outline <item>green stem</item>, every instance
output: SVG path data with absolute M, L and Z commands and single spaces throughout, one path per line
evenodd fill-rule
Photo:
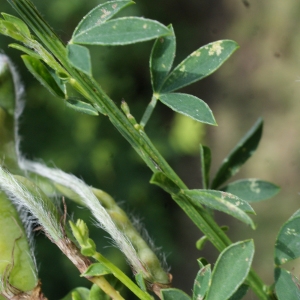
M 272 299 L 270 295 L 268 295 L 268 288 L 262 281 L 254 271 L 254 270 L 251 269 L 249 273 L 247 278 L 246 283 L 250 285 L 252 289 L 259 298 L 259 299 L 264 300 L 270 300 Z
M 63 44 L 33 6 L 31 2 L 27 0 L 7 0 L 17 11 L 21 16 L 33 30 L 38 37 L 57 59 L 70 75 L 74 82 L 74 86 L 86 96 L 89 101 L 97 107 L 100 112 L 107 115 L 112 123 L 132 146 L 154 173 L 158 171 L 163 172 L 182 189 L 186 189 L 187 187 L 167 163 L 154 146 L 142 129 L 137 130 L 115 104 L 102 90 L 96 81 L 92 78 L 74 69 L 69 63 L 66 54 L 66 50 Z M 230 240 L 204 208 L 195 208 L 189 201 L 188 197 L 182 196 L 175 199 L 178 204 L 218 250 L 221 251 L 226 247 L 231 244 Z M 251 271 L 249 279 L 249 283 L 260 298 L 264 300 L 266 293 L 253 282 L 254 273 Z
M 140 299 L 143 300 L 153 300 L 153 298 L 147 293 L 143 291 L 125 274 L 118 268 L 103 256 L 100 253 L 96 252 L 93 256 L 95 259 L 104 265 L 109 269 L 110 269 L 113 275 L 118 279 L 129 289 Z
M 119 293 L 119 292 L 114 289 L 104 277 L 105 276 L 96 276 L 98 277 L 93 277 L 88 279 L 95 284 L 103 290 L 111 299 L 116 300 L 125 300 Z
M 140 124 L 143 129 L 146 125 L 152 114 L 155 107 L 157 103 L 157 98 L 154 96 L 153 96 L 144 113 L 141 120 Z

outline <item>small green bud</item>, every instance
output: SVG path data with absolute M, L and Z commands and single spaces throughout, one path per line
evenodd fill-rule
M 85 256 L 93 256 L 95 254 L 96 250 L 96 246 L 93 240 L 89 238 L 86 243 L 85 245 L 81 245 L 81 253 Z
M 123 100 L 122 99 L 121 108 L 130 122 L 130 123 L 134 125 L 134 127 L 138 130 L 140 129 L 140 125 L 139 125 L 134 117 L 130 112 L 130 110 L 128 104 Z
M 89 238 L 89 232 L 88 228 L 86 224 L 83 220 L 78 219 L 76 223 L 76 225 L 71 221 L 69 222 L 73 234 L 75 238 L 79 244 L 81 248 L 81 253 L 86 256 L 92 256 L 95 254 L 96 250 L 96 246 L 93 240 Z
M 76 225 L 71 221 L 69 221 L 69 222 L 73 235 L 77 241 L 80 245 L 84 243 L 84 241 L 82 237 L 80 229 L 77 226 L 77 224 L 79 220 L 78 220 L 76 224 Z
M 127 117 L 130 113 L 130 110 L 128 104 L 124 101 L 126 100 L 122 100 L 121 104 L 121 108 L 122 110 L 125 114 Z

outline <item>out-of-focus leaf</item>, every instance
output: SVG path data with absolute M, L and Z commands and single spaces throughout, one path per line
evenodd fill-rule
M 66 104 L 69 107 L 79 112 L 94 116 L 95 116 L 99 115 L 98 111 L 90 104 L 79 100 L 78 99 L 70 98 L 71 99 L 67 99 Z
M 281 268 L 276 267 L 275 270 L 275 289 L 278 300 L 293 300 L 300 299 L 300 288 L 298 279 L 295 277 L 289 272 Z
M 90 265 L 85 272 L 81 274 L 81 277 L 92 276 L 101 276 L 112 273 L 111 272 L 110 269 L 107 268 L 107 267 L 100 263 L 95 263 L 91 265 Z
M 249 225 L 255 230 L 255 226 L 252 220 L 246 213 L 255 213 L 251 206 L 245 201 L 234 195 L 227 193 L 218 191 L 210 190 L 184 190 L 184 194 L 188 196 L 190 200 L 195 206 L 200 205 L 204 205 L 210 208 L 221 211 L 230 215 Z
M 89 32 L 95 28 L 96 28 L 101 24 L 105 22 L 114 16 L 121 10 L 127 6 L 135 3 L 132 1 L 124 0 L 126 1 L 110 1 L 99 5 L 90 11 L 81 21 L 75 29 L 74 33 L 73 34 L 73 38 L 75 38 L 79 36 L 89 34 Z
M 164 82 L 159 91 L 161 93 L 168 93 L 195 82 L 204 78 L 211 74 L 219 68 L 231 55 L 238 47 L 237 43 L 233 41 L 229 40 L 223 40 L 214 42 L 202 47 L 195 51 L 179 64 L 169 75 Z
M 25 36 L 29 37 L 30 38 L 31 36 L 30 31 L 27 25 L 19 18 L 15 17 L 15 16 L 4 13 L 1 13 L 3 17 L 6 21 L 11 22 L 18 30 L 21 33 Z
M 262 119 L 259 119 L 254 125 L 238 143 L 225 159 L 223 161 L 212 183 L 211 189 L 216 189 L 221 186 L 224 182 L 237 173 L 242 165 L 253 155 L 258 145 L 262 135 L 263 123 Z
M 150 61 L 150 68 L 152 87 L 154 92 L 158 91 L 169 72 L 173 64 L 176 48 L 176 40 L 173 28 L 171 25 L 169 27 L 172 35 L 167 36 L 158 38 L 155 42 L 151 52 Z
M 158 97 L 160 101 L 173 110 L 184 115 L 188 116 L 193 119 L 200 122 L 205 123 L 212 125 L 217 125 L 211 110 L 205 102 L 198 98 L 194 96 L 188 94 L 178 93 L 170 93 L 166 94 L 160 94 Z
M 209 289 L 207 293 L 206 300 L 222 300 L 227 299 L 233 295 L 246 278 L 249 272 L 251 266 L 254 253 L 254 244 L 252 240 L 248 240 L 241 242 L 235 243 L 226 248 L 219 256 L 215 266 L 212 273 L 211 282 Z
M 243 298 L 246 294 L 249 288 L 249 286 L 245 284 L 242 284 L 238 289 L 228 300 L 239 300 L 243 299 Z
M 208 289 L 211 276 L 211 266 L 209 265 L 204 266 L 206 267 L 201 268 L 196 277 L 193 288 L 193 300 L 204 299 L 204 297 Z
M 77 287 L 71 291 L 63 298 L 60 300 L 80 300 L 78 299 L 83 300 L 89 300 L 89 295 L 90 291 L 86 288 L 82 287 Z
M 276 195 L 280 190 L 278 186 L 268 182 L 257 179 L 242 179 L 244 180 L 239 180 L 229 184 L 221 190 L 233 194 L 244 200 L 248 202 L 257 202 L 268 199 Z
M 94 284 L 91 289 L 90 292 L 89 296 L 89 300 L 110 300 L 111 298 L 106 294 L 95 284 Z
M 9 58 L 3 54 L 0 54 L 0 105 L 10 116 L 14 116 L 15 108 L 15 89 L 19 87 L 15 87 L 14 82 L 13 73 L 10 64 Z M 4 120 L 8 118 L 3 116 L 0 120 L 3 122 L 2 126 L 2 130 L 7 130 L 7 132 L 11 132 L 11 135 L 13 135 L 14 130 L 12 122 L 10 122 L 10 128 L 4 128 Z M 1 144 L 5 144 L 4 137 L 8 135 L 1 133 Z M 14 144 L 13 143 L 13 137 L 12 137 L 10 143 Z M 1 154 L 4 155 L 4 153 Z M 5 156 L 6 158 L 6 153 Z
M 280 265 L 300 257 L 300 209 L 294 214 L 293 214 L 289 220 L 282 226 L 277 237 L 275 244 L 275 264 Z
M 28 240 L 17 210 L 14 206 L 9 198 L 1 190 L 0 195 L 0 273 L 1 282 L 0 287 L 0 295 L 9 288 L 9 284 L 19 291 L 27 292 L 33 290 L 38 283 L 37 273 L 33 259 L 30 253 L 30 249 Z
M 172 288 L 173 289 L 162 289 L 161 292 L 162 300 L 191 300 L 191 299 L 187 294 L 182 291 L 181 290 Z
M 200 144 L 200 151 L 201 167 L 202 183 L 203 189 L 207 189 L 209 186 L 209 176 L 211 161 L 211 152 L 209 147 L 205 146 Z
M 167 27 L 156 21 L 148 19 L 136 17 L 125 17 L 121 18 L 115 19 L 102 23 L 83 34 L 73 36 L 72 42 L 80 44 L 99 45 L 124 45 L 151 40 L 160 37 L 171 34 L 171 31 Z
M 69 62 L 73 65 L 72 66 L 90 76 L 92 75 L 92 70 L 90 54 L 89 50 L 85 47 L 80 45 L 72 44 L 68 44 L 67 48 L 68 58 Z
M 27 68 L 38 81 L 47 88 L 49 92 L 58 97 L 64 99 L 65 95 L 45 65 L 38 59 L 34 57 L 32 57 L 28 55 L 22 55 L 22 58 Z

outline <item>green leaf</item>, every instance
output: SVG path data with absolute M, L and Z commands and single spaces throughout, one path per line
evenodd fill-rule
M 238 289 L 228 300 L 239 300 L 243 299 L 243 298 L 246 294 L 249 288 L 249 286 L 245 284 L 242 284 Z
M 207 258 L 202 257 L 198 259 L 197 260 L 198 264 L 200 269 L 201 269 L 205 266 L 209 264 L 207 260 L 205 259 Z
M 211 189 L 216 189 L 222 185 L 226 181 L 231 177 L 237 173 L 242 165 L 252 156 L 257 148 L 262 135 L 263 123 L 262 119 L 259 119 L 254 125 L 238 143 L 225 159 L 223 161 L 212 183 Z
M 170 24 L 169 28 L 173 35 L 158 38 L 155 42 L 151 52 L 150 61 L 150 69 L 153 92 L 157 92 L 161 86 L 172 67 L 175 56 L 176 46 L 176 40 L 173 28 Z
M 143 279 L 143 275 L 140 271 L 140 273 L 137 273 L 135 276 L 136 281 L 138 285 L 141 289 L 142 291 L 147 292 L 147 289 L 144 278 Z
M 204 247 L 207 241 L 208 241 L 210 240 L 206 237 L 208 236 L 203 235 L 205 236 L 203 236 L 199 239 L 198 239 L 196 243 L 196 247 L 198 250 L 202 250 Z
M 293 214 L 289 220 L 282 226 L 277 237 L 275 244 L 275 264 L 280 265 L 300 257 L 300 249 L 299 245 L 300 241 L 300 209 L 294 214 Z
M 238 47 L 237 43 L 233 41 L 229 40 L 222 40 L 214 42 L 202 47 L 195 51 L 191 54 L 176 67 L 169 75 L 161 87 L 160 90 L 161 93 L 167 93 L 178 89 L 185 86 L 189 85 L 206 77 L 211 74 L 219 68 L 231 55 Z
M 161 292 L 162 300 L 191 300 L 191 299 L 187 294 L 182 291 L 178 289 L 172 288 L 168 289 L 162 289 Z
M 255 230 L 255 226 L 252 220 L 246 213 L 254 213 L 254 211 L 250 205 L 245 201 L 234 195 L 227 193 L 218 191 L 210 190 L 183 190 L 184 194 L 188 196 L 190 200 L 195 206 L 204 205 L 210 208 L 221 211 L 230 215 L 249 225 Z
M 89 300 L 89 295 L 90 291 L 87 288 L 83 287 L 77 287 L 71 291 L 63 298 L 60 300 L 73 300 L 77 299 L 84 300 Z
M 19 44 L 13 43 L 14 44 L 9 44 L 8 46 L 15 49 L 19 50 L 37 59 L 41 59 L 41 56 L 37 53 L 28 48 L 23 46 Z
M 151 40 L 159 37 L 171 34 L 171 31 L 167 27 L 156 21 L 137 17 L 125 17 L 123 18 L 114 19 L 104 23 L 100 23 L 98 26 L 94 27 L 86 33 L 77 35 L 73 37 L 72 42 L 73 43 L 95 45 L 124 45 Z
M 71 108 L 79 112 L 81 112 L 90 115 L 95 116 L 99 115 L 98 111 L 90 104 L 79 100 L 74 98 L 70 98 L 66 100 L 66 105 Z
M 194 96 L 188 94 L 178 93 L 170 93 L 168 94 L 162 94 L 158 95 L 158 99 L 167 106 L 173 110 L 184 115 L 188 116 L 194 120 L 212 125 L 217 125 L 211 110 L 205 102 L 198 98 Z
M 211 275 L 211 266 L 209 265 L 204 266 L 206 267 L 201 268 L 201 269 L 198 273 L 195 280 L 193 290 L 193 300 L 204 299 L 204 297 L 208 289 L 210 281 Z
M 257 202 L 268 199 L 276 195 L 280 190 L 278 186 L 268 182 L 256 179 L 242 179 L 244 180 L 239 180 L 229 184 L 221 190 L 233 194 L 244 200 L 248 202 Z
M 94 276 L 101 276 L 112 273 L 111 272 L 110 269 L 107 268 L 107 267 L 100 263 L 95 263 L 91 265 L 90 265 L 85 272 L 80 275 L 81 277 Z
M 289 272 L 283 269 L 279 268 L 275 268 L 275 289 L 278 300 L 291 300 L 300 299 L 300 295 L 299 282 L 297 278 L 295 277 Z
M 209 176 L 211 161 L 211 153 L 210 148 L 200 144 L 200 151 L 201 167 L 202 183 L 203 189 L 207 189 L 209 186 Z
M 58 97 L 64 99 L 65 95 L 45 65 L 38 59 L 34 57 L 32 57 L 28 55 L 23 55 L 21 56 L 27 68 L 38 81 L 47 88 L 49 92 Z
M 18 28 L 12 23 L 8 21 L 0 19 L 0 34 L 2 34 L 10 37 L 14 39 L 23 43 L 27 42 L 26 41 L 26 38 L 23 34 L 19 32 Z
M 82 35 L 89 34 L 90 31 L 96 28 L 101 24 L 105 22 L 111 18 L 124 8 L 129 5 L 134 4 L 134 2 L 133 1 L 129 1 L 125 0 L 127 1 L 110 1 L 99 5 L 90 11 L 81 21 L 75 29 L 74 33 L 73 34 L 73 38 L 75 38 Z
M 7 289 L 13 286 L 18 292 L 24 292 L 33 290 L 38 285 L 38 276 L 34 260 L 30 253 L 31 250 L 27 238 L 26 232 L 20 219 L 19 213 L 8 197 L 1 190 L 0 195 L 0 255 L 1 259 L 0 268 L 0 276 L 1 280 L 0 289 L 0 295 Z
M 5 13 L 1 13 L 3 17 L 6 21 L 10 22 L 18 29 L 19 33 L 20 33 L 29 38 L 31 38 L 31 34 L 29 29 L 25 23 L 19 18 L 12 15 L 7 14 Z
M 162 172 L 156 172 L 158 173 L 154 173 L 150 181 L 151 184 L 153 184 L 157 185 L 167 192 L 171 194 L 177 194 L 180 192 L 180 188 L 170 179 Z
M 104 291 L 95 284 L 91 287 L 91 288 L 89 296 L 89 300 L 109 300 L 111 299 L 107 294 L 106 295 Z
M 67 49 L 68 59 L 72 66 L 90 76 L 92 75 L 92 70 L 90 54 L 89 49 L 83 46 L 79 45 L 71 44 L 67 44 Z
M 211 280 L 211 284 L 207 293 L 206 300 L 222 300 L 227 299 L 235 293 L 246 278 L 250 270 L 251 265 L 254 253 L 254 244 L 252 240 L 248 240 L 241 242 L 235 243 L 226 248 L 219 256 L 215 266 L 213 270 Z

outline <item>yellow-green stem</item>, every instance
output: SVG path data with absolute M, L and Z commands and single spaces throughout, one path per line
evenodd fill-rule
M 100 276 L 96 277 L 88 278 L 88 279 L 99 287 L 109 296 L 114 300 L 125 300 L 119 293 L 119 292 L 115 290 L 103 276 Z
M 111 270 L 112 274 L 118 279 L 128 288 L 138 297 L 142 300 L 153 300 L 153 298 L 147 293 L 143 291 L 125 274 L 118 268 L 103 256 L 99 253 L 97 251 L 93 257 L 94 258 Z

